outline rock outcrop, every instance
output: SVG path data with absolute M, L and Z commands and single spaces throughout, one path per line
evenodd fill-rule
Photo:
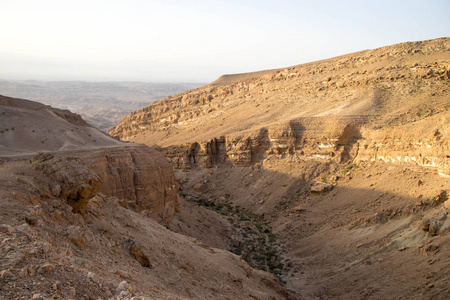
M 148 215 L 159 221 L 170 221 L 179 209 L 178 188 L 178 183 L 170 166 L 161 153 L 151 148 L 144 146 L 132 146 L 121 148 L 100 149 L 83 153 L 80 157 L 81 160 L 89 169 L 94 171 L 103 182 L 98 191 L 109 197 L 117 197 L 123 206 Z
M 356 117 L 332 117 L 324 118 L 319 117 L 315 118 L 304 118 L 285 124 L 279 124 L 261 128 L 258 132 L 239 135 L 230 135 L 212 139 L 206 142 L 199 142 L 189 143 L 179 146 L 170 146 L 165 148 L 163 152 L 176 169 L 187 170 L 196 166 L 206 168 L 225 163 L 238 166 L 248 166 L 262 161 L 271 156 L 284 157 L 293 156 L 303 159 L 315 158 L 335 161 L 343 163 L 355 158 L 357 150 L 355 146 L 361 137 L 360 128 L 365 119 Z
M 99 193 L 105 196 L 118 198 L 121 205 L 125 207 L 149 216 L 158 221 L 170 221 L 179 209 L 178 184 L 171 167 L 158 151 L 147 146 L 132 146 L 89 150 L 70 155 L 46 153 L 39 153 L 32 160 L 34 170 L 42 174 L 40 178 L 47 177 L 47 185 L 49 193 L 44 197 L 56 197 L 64 199 L 73 207 L 73 211 L 85 213 L 88 201 Z
M 51 195 L 41 195 L 41 197 L 56 197 L 64 199 L 73 207 L 73 211 L 79 212 L 85 208 L 88 201 L 97 194 L 102 185 L 102 180 L 95 172 L 84 166 L 74 158 L 65 158 L 61 156 L 56 156 L 50 153 L 38 153 L 32 160 L 34 170 L 40 173 L 48 178 L 51 183 L 48 187 Z
M 423 120 L 409 124 L 378 130 L 367 130 L 363 133 L 364 139 L 359 142 L 358 149 L 358 155 L 355 162 L 380 160 L 391 163 L 405 163 L 418 165 L 423 167 L 435 169 L 441 175 L 446 176 L 450 176 L 450 112 L 447 111 Z

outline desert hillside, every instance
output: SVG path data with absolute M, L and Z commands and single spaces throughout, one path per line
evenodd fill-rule
M 33 154 L 39 151 L 55 151 L 76 150 L 123 145 L 105 134 L 90 126 L 78 115 L 65 110 L 56 109 L 33 101 L 23 100 L 2 96 L 0 94 L 0 155 L 4 156 L 9 155 L 13 156 L 18 155 Z
M 445 299 L 450 297 L 449 227 L 450 155 L 450 37 L 433 40 L 403 43 L 281 69 L 224 76 L 208 85 L 162 99 L 128 115 L 110 134 L 122 140 L 159 146 L 174 168 L 180 187 L 180 197 L 197 206 L 203 206 L 227 218 L 233 229 L 231 251 L 239 254 L 252 266 L 272 273 L 301 299 Z
M 167 97 L 129 115 L 110 133 L 124 140 L 130 140 L 165 146 L 189 142 L 202 141 L 223 136 L 243 136 L 268 128 L 272 125 L 304 124 L 307 131 L 311 118 L 319 123 L 323 120 L 343 119 L 365 125 L 365 128 L 376 130 L 414 122 L 448 110 L 448 92 L 450 39 L 443 38 L 435 40 L 400 44 L 372 50 L 368 50 L 325 60 L 282 69 L 251 73 L 223 76 L 213 83 L 193 90 Z
M 0 299 L 270 299 L 296 299 L 272 274 L 253 268 L 238 256 L 228 251 L 231 227 L 225 218 L 186 202 L 179 195 L 179 185 L 171 166 L 160 152 L 147 146 L 120 142 L 88 125 L 79 115 L 31 101 L 0 96 Z M 167 229 L 171 227 L 180 232 L 201 238 L 190 237 Z

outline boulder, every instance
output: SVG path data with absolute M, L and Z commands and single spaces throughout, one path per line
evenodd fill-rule
M 311 190 L 310 188 L 311 193 L 323 193 L 328 192 L 332 190 L 334 186 L 332 184 L 320 183 L 322 184 L 317 184 L 311 187 Z

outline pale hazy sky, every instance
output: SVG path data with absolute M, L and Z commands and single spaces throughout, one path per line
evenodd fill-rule
M 450 36 L 450 1 L 412 0 L 309 1 L 235 0 L 218 1 L 214 0 L 78 0 L 74 1 L 56 0 L 0 0 L 0 79 L 70 80 L 89 80 L 100 81 L 117 80 L 209 82 L 226 73 L 237 73 L 284 67 L 367 49 L 403 42 Z

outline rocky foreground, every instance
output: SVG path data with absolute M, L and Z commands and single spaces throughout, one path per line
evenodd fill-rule
M 434 40 L 406 43 L 351 54 L 283 69 L 223 76 L 211 84 L 163 99 L 129 115 L 111 131 L 111 135 L 126 141 L 157 145 L 174 167 L 180 184 L 181 196 L 192 204 L 204 206 L 226 217 L 234 234 L 221 236 L 230 240 L 229 249 L 239 254 L 254 267 L 273 273 L 299 298 L 309 299 L 446 299 L 450 297 L 449 225 L 450 155 L 450 38 Z M 180 225 L 179 232 L 194 235 Z

